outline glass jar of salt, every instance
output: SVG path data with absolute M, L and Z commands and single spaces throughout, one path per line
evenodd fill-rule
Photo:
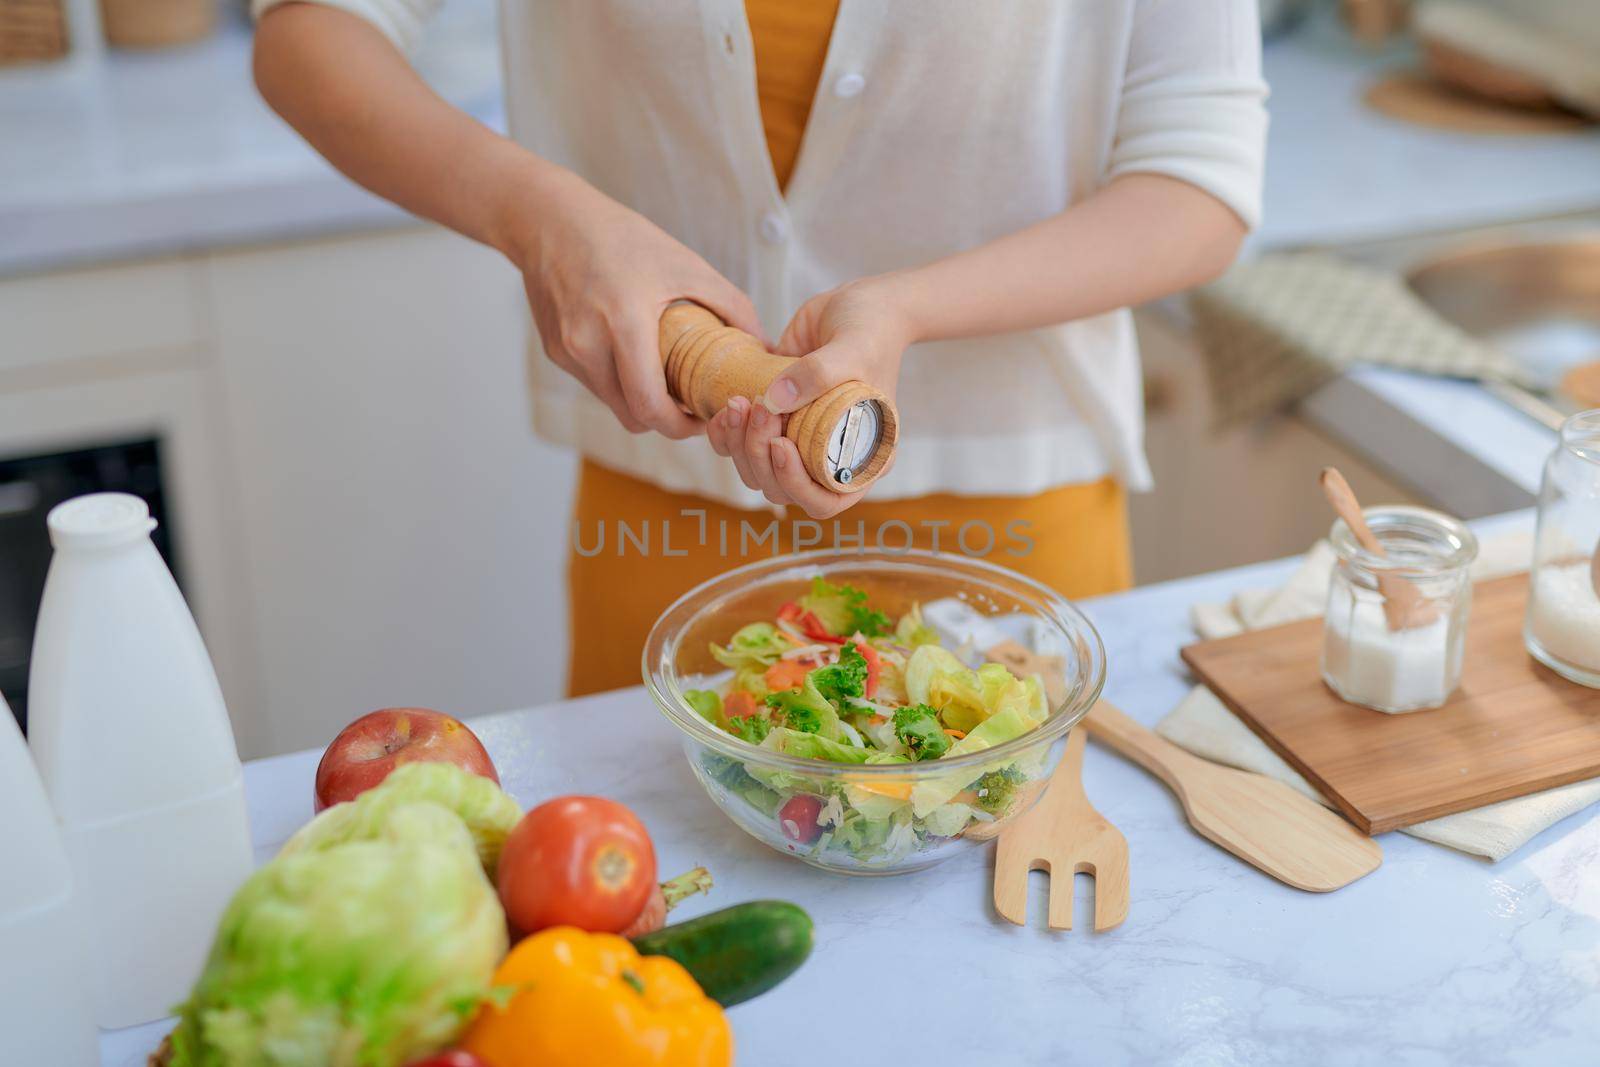
M 1595 562 L 1600 533 L 1600 410 L 1591 410 L 1571 416 L 1563 425 L 1559 443 L 1544 467 L 1528 608 L 1524 628 L 1525 644 L 1533 657 L 1569 680 L 1600 689 L 1600 565 Z
M 1322 670 L 1324 680 L 1342 700 L 1391 714 L 1441 707 L 1458 686 L 1471 601 L 1470 565 L 1479 551 L 1476 537 L 1462 522 L 1435 511 L 1405 506 L 1365 508 L 1364 518 L 1384 550 L 1382 555 L 1364 548 L 1344 520 L 1336 521 L 1329 536 L 1338 558 L 1332 578 L 1326 610 Z

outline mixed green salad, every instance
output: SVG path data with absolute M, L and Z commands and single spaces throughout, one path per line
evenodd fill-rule
M 982 751 L 1034 730 L 1050 715 L 1044 684 L 1037 675 L 1020 678 L 1000 663 L 984 663 L 970 647 L 947 648 L 916 605 L 896 620 L 873 608 L 863 590 L 817 577 L 806 594 L 782 606 L 773 620 L 749 623 L 710 652 L 730 672 L 717 688 L 686 691 L 687 702 L 714 727 L 768 751 L 837 764 L 872 766 L 934 763 Z M 1013 813 L 1031 783 L 1042 778 L 1045 750 L 1017 758 L 936 775 L 806 775 L 708 754 L 703 768 L 724 790 L 743 799 L 792 845 L 878 867 Z

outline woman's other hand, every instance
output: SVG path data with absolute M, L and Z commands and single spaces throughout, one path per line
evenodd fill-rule
M 670 438 L 687 438 L 703 431 L 704 423 L 683 411 L 668 395 L 658 340 L 659 319 L 672 301 L 687 298 L 710 309 L 727 322 L 759 337 L 764 333 L 750 299 L 699 256 L 639 214 L 609 198 L 569 172 L 556 171 L 507 223 L 507 253 L 523 274 L 527 296 L 546 354 L 551 361 L 583 383 L 632 432 L 656 431 Z
M 737 397 L 707 424 L 708 439 L 715 451 L 732 459 L 744 483 L 778 506 L 795 504 L 816 520 L 840 514 L 863 495 L 835 493 L 815 483 L 804 468 L 796 446 L 782 435 L 784 416 L 813 401 L 838 384 L 851 380 L 867 381 L 893 399 L 904 349 L 915 339 L 914 331 L 889 278 L 873 278 L 851 283 L 812 298 L 798 310 L 782 336 L 776 351 L 795 358 L 793 365 L 770 384 L 765 396 L 755 403 Z

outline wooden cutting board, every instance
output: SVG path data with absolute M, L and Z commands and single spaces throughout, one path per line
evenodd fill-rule
M 1600 775 L 1600 691 L 1572 684 L 1531 659 L 1521 639 L 1529 577 L 1525 574 L 1478 583 L 1469 624 L 1462 685 L 1443 708 L 1393 716 L 1342 702 L 1320 679 L 1323 622 L 1310 620 L 1188 646 L 1181 654 L 1198 676 L 1262 739 L 1307 778 L 1365 832 L 1372 834 Z

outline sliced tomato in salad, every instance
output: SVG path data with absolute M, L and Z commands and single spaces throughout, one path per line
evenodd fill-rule
M 844 644 L 845 638 L 833 635 L 813 612 L 804 609 L 796 602 L 786 602 L 779 610 L 777 615 L 778 621 L 792 623 L 807 637 L 815 641 L 837 644 Z
M 882 666 L 882 661 L 878 651 L 857 634 L 853 641 L 854 646 L 865 660 L 867 670 L 864 687 L 864 696 L 869 699 L 873 698 L 879 682 Z

